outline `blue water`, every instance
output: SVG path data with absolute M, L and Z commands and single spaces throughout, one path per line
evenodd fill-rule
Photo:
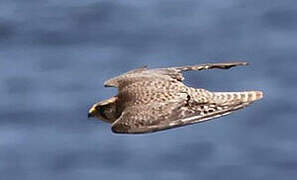
M 128 179 L 132 180 L 149 179 L 198 179 L 217 180 L 221 179 L 238 180 L 262 179 L 277 180 L 282 179 L 295 180 L 297 176 L 297 100 L 296 96 L 297 52 L 297 0 L 224 0 L 183 0 L 153 0 L 149 1 L 129 0 L 117 2 L 113 1 L 91 0 L 78 1 L 62 0 L 41 1 L 33 0 L 0 0 L 0 180 L 51 180 Z M 87 119 L 88 108 L 95 102 L 108 98 L 117 93 L 116 89 L 103 88 L 103 81 L 132 69 L 146 65 L 152 68 L 226 61 L 243 60 L 250 62 L 251 66 L 235 68 L 227 71 L 219 70 L 185 73 L 187 85 L 217 91 L 263 90 L 265 94 L 264 99 L 239 112 L 213 121 L 146 135 L 118 135 L 111 133 L 109 125 L 100 121 Z

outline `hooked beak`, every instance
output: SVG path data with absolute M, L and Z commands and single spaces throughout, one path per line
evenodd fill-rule
M 88 114 L 88 118 L 94 117 L 93 116 L 93 114 L 89 112 Z
M 96 111 L 94 107 L 94 106 L 89 110 L 88 114 L 88 118 L 94 117 L 94 112 Z

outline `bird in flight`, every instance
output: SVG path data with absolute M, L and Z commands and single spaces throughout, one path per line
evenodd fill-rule
M 120 91 L 117 95 L 106 100 L 101 101 L 93 105 L 89 110 L 88 117 L 95 117 L 111 124 L 111 128 L 114 133 L 123 133 L 132 134 L 149 133 L 182 126 L 203 122 L 229 114 L 247 106 L 263 97 L 263 93 L 259 91 L 227 92 L 213 92 L 203 89 L 199 89 L 186 86 L 183 82 L 184 78 L 182 74 L 185 71 L 196 71 L 212 69 L 216 68 L 221 69 L 228 69 L 235 66 L 248 65 L 246 62 L 229 62 L 227 63 L 213 63 L 189 66 L 149 69 L 146 67 L 135 69 L 121 75 L 108 80 L 104 84 L 105 87 L 116 87 Z

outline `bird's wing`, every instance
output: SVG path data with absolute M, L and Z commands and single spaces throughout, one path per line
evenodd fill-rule
M 134 69 L 123 74 L 110 79 L 104 82 L 104 86 L 107 87 L 117 87 L 117 88 L 123 85 L 126 85 L 132 82 L 136 82 L 138 78 L 139 79 L 146 75 L 148 78 L 147 74 L 149 73 L 142 73 L 148 71 L 147 66 L 145 66 L 140 68 Z
M 222 69 L 228 69 L 232 67 L 243 65 L 248 65 L 248 63 L 244 62 L 227 62 L 225 63 L 213 63 L 197 65 L 176 67 L 166 68 L 147 69 L 147 67 L 144 67 L 132 70 L 119 76 L 117 76 L 106 81 L 104 84 L 105 87 L 116 87 L 118 88 L 139 81 L 139 80 L 144 81 L 148 81 L 152 80 L 161 79 L 164 81 L 169 81 L 173 80 L 183 82 L 184 78 L 181 72 L 194 70 L 197 71 L 211 69 L 215 68 Z
M 166 68 L 152 69 L 151 71 L 161 74 L 170 76 L 170 77 L 179 81 L 183 81 L 184 79 L 182 72 L 187 71 L 198 71 L 202 70 L 215 69 L 215 68 L 220 69 L 228 69 L 232 67 L 245 65 L 249 65 L 248 64 L 247 62 L 227 62 L 223 63 L 211 63 L 196 65 L 185 66 Z
M 187 71 L 195 70 L 195 71 L 212 69 L 216 68 L 221 69 L 228 69 L 232 67 L 245 65 L 249 65 L 248 64 L 247 62 L 226 62 L 222 63 L 210 63 L 198 65 L 188 66 L 175 67 L 173 68 L 180 72 Z
M 217 104 L 212 101 L 204 103 L 192 101 L 188 94 L 185 96 L 175 101 L 171 101 L 163 103 L 155 103 L 144 105 L 130 106 L 125 109 L 122 114 L 112 125 L 112 131 L 116 133 L 126 133 L 130 134 L 147 133 L 178 127 L 196 123 L 202 122 L 223 116 L 233 112 L 246 106 L 252 102 L 246 102 L 234 101 L 233 103 L 225 104 Z

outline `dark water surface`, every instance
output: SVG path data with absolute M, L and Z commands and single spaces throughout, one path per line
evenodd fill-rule
M 297 39 L 297 0 L 224 0 L 187 0 L 183 1 L 171 0 L 154 0 L 150 1 L 128 0 L 116 2 L 112 1 L 90 0 L 79 1 L 63 0 L 40 1 L 34 0 L 0 0 L 0 180 L 29 180 L 128 179 L 132 180 L 149 179 L 202 179 L 217 180 L 222 179 L 237 180 L 251 179 L 288 180 L 297 178 L 297 113 L 296 109 Z M 252 64 L 248 67 L 241 67 L 226 71 L 218 70 L 186 73 L 186 84 L 196 87 L 201 87 L 216 91 L 264 90 L 265 98 L 252 106 L 232 115 L 204 123 L 148 135 L 129 136 L 112 134 L 108 125 L 100 121 L 86 119 L 88 108 L 95 102 L 109 97 L 117 93 L 116 89 L 103 89 L 103 82 L 109 78 L 140 66 L 161 67 L 224 61 L 228 60 L 246 60 Z

